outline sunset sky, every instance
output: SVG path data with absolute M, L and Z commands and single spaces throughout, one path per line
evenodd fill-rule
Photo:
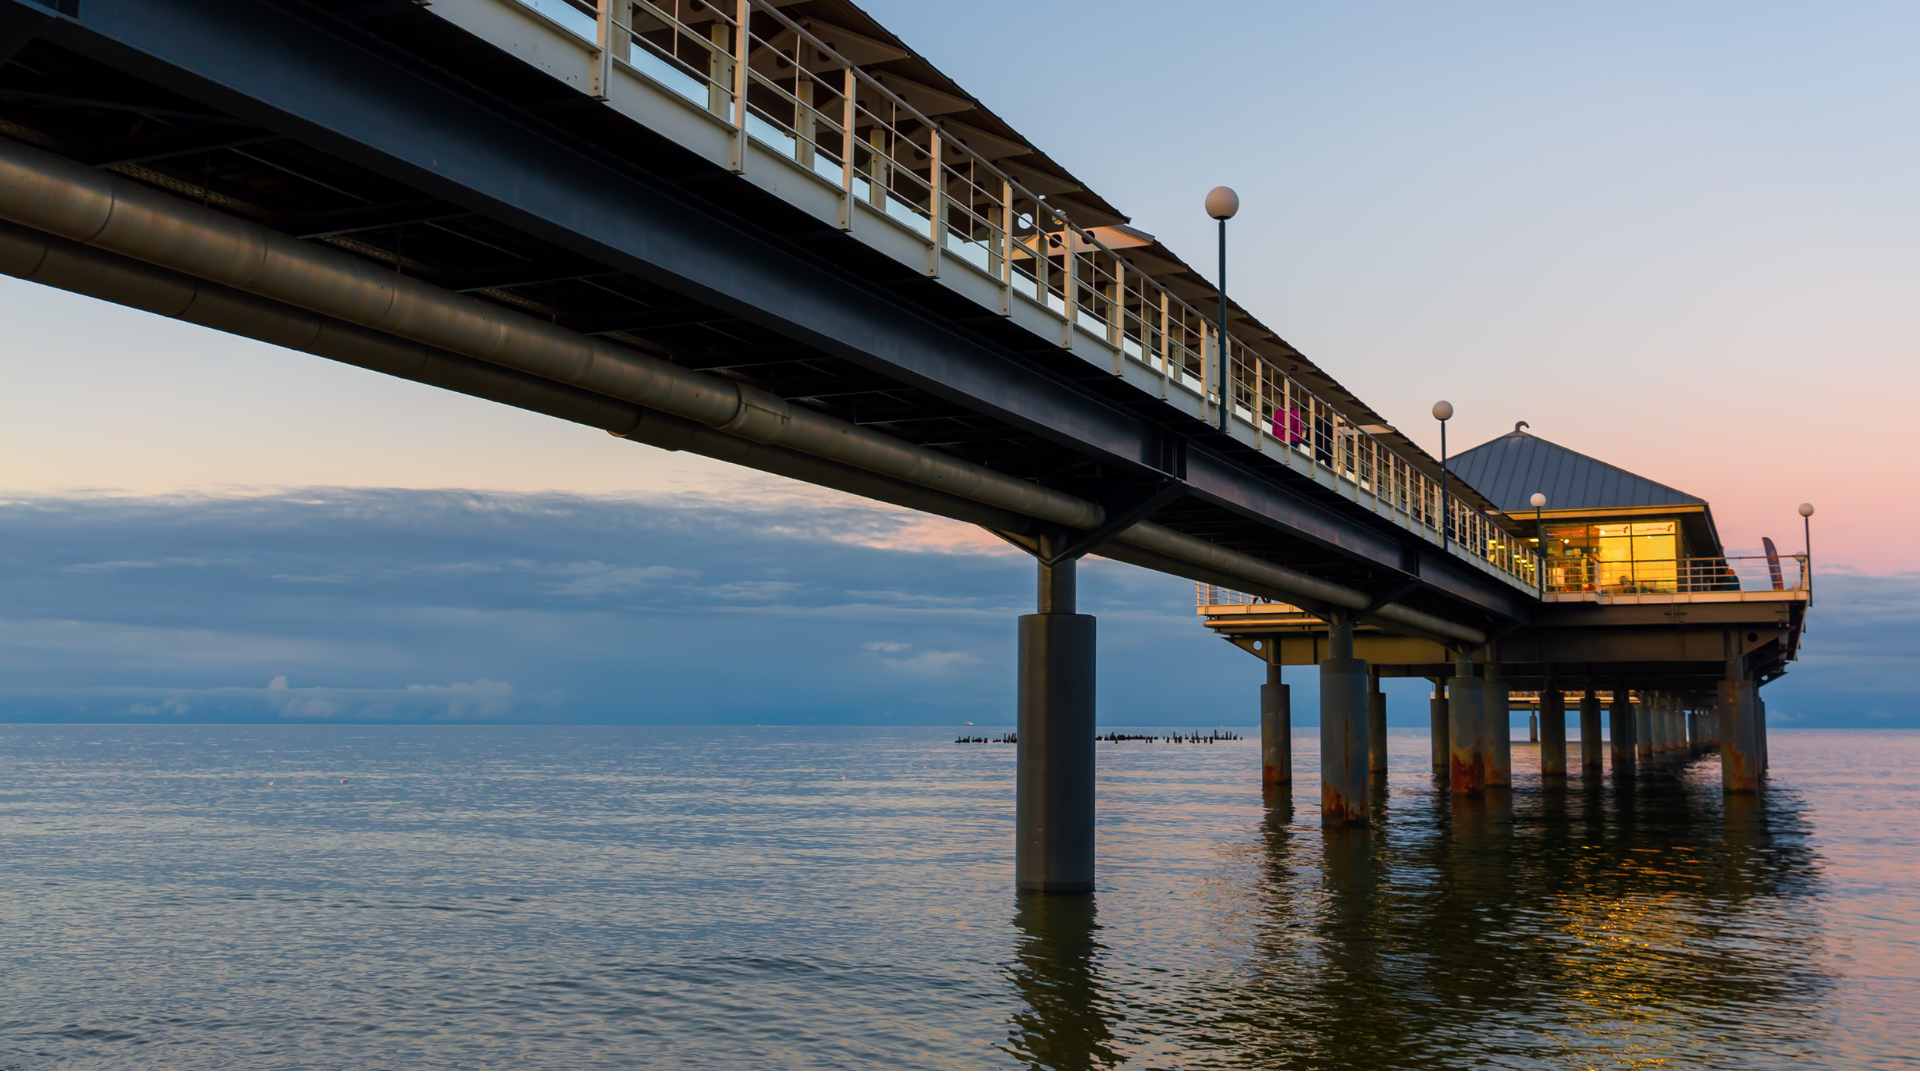
M 1453 446 L 1464 449 L 1528 420 L 1535 433 L 1709 499 L 1730 549 L 1755 549 L 1763 533 L 1799 550 L 1798 502 L 1814 501 L 1817 565 L 1837 581 L 1814 615 L 1807 663 L 1773 691 L 1788 716 L 1893 722 L 1914 717 L 1915 691 L 1867 666 L 1920 640 L 1920 472 L 1906 438 L 1920 409 L 1920 89 L 1912 75 L 1920 7 L 1897 3 L 1620 5 L 1586 9 L 1345 3 L 1265 5 L 1193 19 L 1135 0 L 1101 5 L 976 0 L 965 19 L 919 0 L 867 0 L 864 6 L 1106 198 L 1198 266 L 1212 265 L 1212 234 L 1199 200 L 1213 183 L 1237 187 L 1231 292 L 1348 387 L 1436 452 L 1431 401 L 1454 401 Z M 498 714 L 500 684 L 516 709 L 615 715 L 643 683 L 675 717 L 699 713 L 695 675 L 723 672 L 718 653 L 682 658 L 689 641 L 755 642 L 714 717 L 769 719 L 752 666 L 789 634 L 808 638 L 767 673 L 795 679 L 806 718 L 875 718 L 886 701 L 1011 724 L 1012 616 L 1027 599 L 1029 569 L 975 530 L 871 505 L 20 282 L 0 278 L 0 516 L 12 611 L 0 610 L 0 718 L 36 710 L 218 709 L 221 702 L 296 701 L 299 685 L 368 693 L 336 707 Z M 1184 583 L 1111 566 L 1094 573 L 1106 670 L 1173 657 L 1210 687 L 1199 699 L 1251 717 L 1254 666 L 1198 629 Z M 632 647 L 584 656 L 594 628 L 619 627 Z M 1149 705 L 1195 701 L 1129 674 Z M 727 543 L 694 542 L 698 519 L 726 525 Z M 564 538 L 526 530 L 541 519 L 576 523 Z M 467 620 L 514 625 L 512 644 Z M 881 595 L 905 577 L 923 583 L 891 601 Z M 329 538 L 319 551 L 295 542 L 310 528 Z

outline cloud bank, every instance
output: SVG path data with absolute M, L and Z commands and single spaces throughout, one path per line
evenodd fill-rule
M 291 721 L 1012 723 L 1016 617 L 1032 605 L 1030 564 L 916 514 L 838 500 L 622 499 L 452 491 L 310 489 L 255 497 L 0 499 L 0 721 L 279 720 Z M 1082 570 L 1082 609 L 1099 615 L 1099 714 L 1103 725 L 1153 727 L 1254 723 L 1260 667 L 1206 633 L 1192 616 L 1187 582 L 1095 559 Z M 1860 726 L 1920 723 L 1909 659 L 1920 640 L 1920 574 L 1873 577 L 1824 574 L 1802 663 L 1767 692 L 1777 723 Z M 1395 723 L 1425 725 L 1424 682 L 1390 683 Z M 1290 671 L 1302 724 L 1315 714 L 1314 680 Z

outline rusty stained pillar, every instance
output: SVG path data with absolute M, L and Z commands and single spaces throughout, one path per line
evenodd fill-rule
M 1602 731 L 1599 699 L 1592 687 L 1588 686 L 1583 693 L 1579 707 L 1582 774 L 1596 774 L 1602 771 Z
M 1447 693 L 1448 709 L 1449 753 L 1448 783 L 1450 791 L 1460 794 L 1478 794 L 1485 789 L 1487 764 L 1480 734 L 1483 725 L 1480 682 L 1474 677 L 1473 664 L 1465 651 L 1456 652 L 1454 676 L 1449 680 Z
M 1742 659 L 1737 656 L 1727 661 L 1726 671 L 1720 683 L 1717 710 L 1720 720 L 1720 745 L 1724 791 L 1731 794 L 1759 791 L 1763 771 L 1759 754 L 1758 696 L 1752 680 L 1746 676 Z
M 1336 611 L 1328 617 L 1329 635 L 1327 656 L 1320 662 L 1320 763 L 1323 823 L 1327 825 L 1367 824 L 1368 815 L 1366 703 L 1367 691 L 1367 665 L 1354 657 L 1352 614 Z
M 1508 684 L 1504 680 L 1493 646 L 1489 644 L 1482 682 L 1483 720 L 1480 736 L 1487 755 L 1486 786 L 1490 788 L 1511 788 L 1511 722 Z
M 1448 778 L 1450 753 L 1448 732 L 1449 718 L 1445 679 L 1435 678 L 1429 700 L 1430 712 L 1430 755 L 1432 774 L 1436 781 L 1445 784 Z
M 1633 708 L 1630 691 L 1624 686 L 1616 686 L 1609 711 L 1609 734 L 1612 768 L 1616 774 L 1631 771 L 1635 765 Z
M 1367 717 L 1369 774 L 1382 777 L 1388 773 L 1387 726 L 1386 698 L 1380 686 L 1380 678 L 1376 669 L 1369 667 L 1368 676 Z
M 1263 643 L 1266 665 L 1266 679 L 1260 690 L 1262 789 L 1290 788 L 1292 783 L 1290 712 L 1290 687 L 1284 683 L 1278 639 L 1268 638 Z
M 1543 687 L 1538 717 L 1541 737 L 1540 749 L 1541 771 L 1543 777 L 1565 777 L 1568 771 L 1567 762 L 1565 701 L 1562 690 L 1550 680 Z

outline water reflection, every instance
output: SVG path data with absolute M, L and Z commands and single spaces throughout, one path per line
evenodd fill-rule
M 1581 777 L 1464 799 L 1419 785 L 1399 788 L 1392 827 L 1326 830 L 1271 796 L 1258 830 L 1258 870 L 1247 878 L 1250 958 L 1245 965 L 1152 973 L 1101 947 L 1091 901 L 1022 900 L 1013 978 L 1027 1007 L 1016 1018 L 1010 1048 L 1020 1061 L 1041 1066 L 1169 1065 L 1375 1069 L 1387 1067 L 1717 1065 L 1779 1060 L 1755 1031 L 1791 1032 L 1816 1024 L 1828 980 L 1799 942 L 1816 933 L 1810 906 L 1783 902 L 1818 890 L 1819 869 L 1805 845 L 1777 842 L 1776 832 L 1805 833 L 1799 802 L 1771 794 L 1723 801 L 1681 764 L 1642 768 L 1616 786 Z M 1172 1032 L 1155 1025 L 1177 1007 L 1186 1027 Z
M 1114 1049 L 1109 1020 L 1110 1013 L 1096 968 L 1096 902 L 1092 896 L 1022 895 L 1016 902 L 1015 924 L 1019 932 L 1011 978 L 1027 1008 L 1016 1015 L 1007 1048 L 1016 1059 L 1035 1065 L 1080 1070 L 1119 1064 L 1124 1058 Z

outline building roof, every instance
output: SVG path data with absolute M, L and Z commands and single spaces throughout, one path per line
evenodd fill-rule
M 1683 505 L 1706 505 L 1706 500 L 1530 434 L 1518 426 L 1514 431 L 1452 457 L 1450 465 L 1457 476 L 1507 512 L 1529 511 L 1531 494 L 1544 492 L 1551 510 L 1647 507 Z

